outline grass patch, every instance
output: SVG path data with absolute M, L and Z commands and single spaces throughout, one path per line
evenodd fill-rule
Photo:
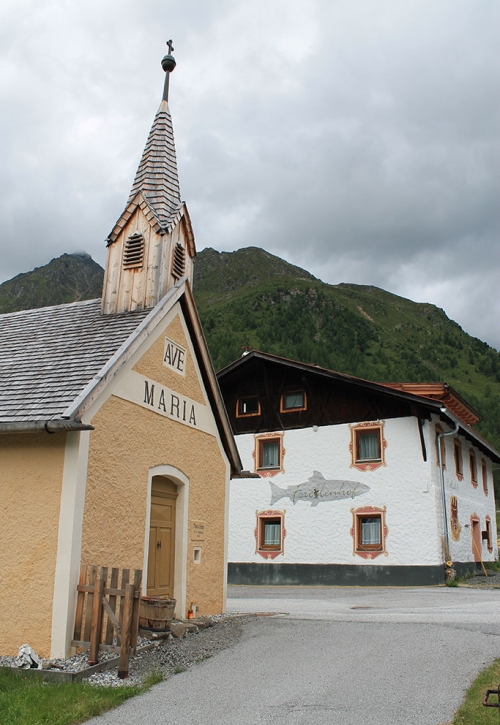
M 487 562 L 484 562 L 484 565 L 487 570 L 492 571 L 496 571 L 494 572 L 500 571 L 500 562 L 498 561 L 491 561 Z
M 187 669 L 187 668 L 182 666 L 178 666 L 173 670 L 173 674 L 179 674 L 186 671 Z
M 487 689 L 496 689 L 500 682 L 500 660 L 496 660 L 492 665 L 481 672 L 468 690 L 466 694 L 463 702 L 456 714 L 450 725 L 489 725 L 498 724 L 500 720 L 498 709 L 494 708 L 485 707 L 481 704 Z M 496 697 L 490 698 L 490 701 L 496 702 Z
M 148 689 L 154 685 L 159 683 L 163 681 L 164 679 L 163 675 L 157 671 L 153 671 L 146 677 L 143 683 L 143 689 Z
M 0 723 L 11 725 L 76 725 L 119 705 L 127 699 L 140 693 L 145 687 L 134 686 L 113 688 L 92 686 L 87 683 L 47 683 L 35 678 L 25 678 L 10 671 L 6 668 L 0 668 Z

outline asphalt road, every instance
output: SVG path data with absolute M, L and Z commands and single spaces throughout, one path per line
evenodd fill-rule
M 240 642 L 234 647 L 154 687 L 149 693 L 129 701 L 118 709 L 90 721 L 96 725 L 185 725 L 256 725 L 262 723 L 277 725 L 439 725 L 450 721 L 468 686 L 479 670 L 500 655 L 500 591 L 457 588 L 271 588 L 231 587 L 228 609 L 234 612 L 263 612 L 276 614 L 246 624 Z

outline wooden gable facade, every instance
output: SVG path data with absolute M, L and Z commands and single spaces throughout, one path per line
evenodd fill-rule
M 229 418 L 236 434 L 249 433 L 259 433 L 280 429 L 297 429 L 306 427 L 338 425 L 361 420 L 372 420 L 410 416 L 424 420 L 430 417 L 429 407 L 413 395 L 389 393 L 380 385 L 331 371 L 264 353 L 254 351 L 219 372 L 218 377 L 222 390 Z M 303 406 L 286 407 L 285 396 L 298 392 L 303 395 Z M 242 400 L 255 401 L 256 409 L 247 415 L 240 410 Z M 441 406 L 438 401 L 430 404 L 437 412 Z

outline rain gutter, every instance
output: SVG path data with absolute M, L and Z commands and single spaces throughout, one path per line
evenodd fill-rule
M 446 492 L 442 457 L 441 452 L 441 439 L 446 436 L 455 435 L 459 430 L 459 421 L 455 419 L 455 428 L 451 430 L 438 434 L 437 439 L 437 447 L 438 463 L 443 504 L 444 526 L 445 560 L 450 561 L 450 552 L 449 527 L 447 509 Z M 440 409 L 443 414 L 450 415 L 450 413 L 445 406 Z
M 51 434 L 63 432 L 94 430 L 94 426 L 74 420 L 62 420 L 58 420 L 1 422 L 0 425 L 0 434 L 17 433 L 45 432 Z

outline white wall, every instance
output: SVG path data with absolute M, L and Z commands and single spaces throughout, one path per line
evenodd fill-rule
M 386 465 L 372 471 L 361 471 L 351 467 L 349 426 L 344 425 L 285 431 L 283 441 L 285 452 L 283 461 L 284 471 L 270 478 L 232 480 L 231 487 L 229 529 L 229 562 L 265 562 L 255 551 L 256 511 L 270 509 L 284 511 L 286 533 L 284 552 L 273 561 L 284 563 L 323 563 L 377 565 L 432 565 L 442 563 L 441 548 L 441 510 L 435 461 L 434 426 L 427 422 L 424 427 L 427 449 L 427 463 L 423 459 L 416 417 L 386 420 L 384 427 Z M 308 481 L 314 470 L 321 472 L 326 479 L 358 481 L 370 487 L 369 491 L 353 499 L 323 501 L 316 506 L 300 500 L 293 504 L 289 498 L 283 498 L 271 506 L 270 481 L 282 489 Z M 386 542 L 387 557 L 382 553 L 371 561 L 353 554 L 353 541 L 351 536 L 352 516 L 350 509 L 364 506 L 386 507 L 386 524 L 389 530 Z M 236 436 L 244 469 L 254 470 L 254 434 Z
M 487 459 L 481 452 L 462 436 L 458 436 L 462 446 L 463 466 L 463 480 L 460 481 L 456 474 L 454 454 L 454 436 L 444 436 L 446 455 L 446 465 L 444 472 L 448 516 L 450 520 L 451 510 L 451 497 L 455 495 L 458 499 L 458 517 L 461 528 L 459 541 L 455 542 L 450 538 L 450 548 L 452 561 L 469 562 L 474 560 L 472 545 L 472 529 L 470 521 L 471 514 L 476 514 L 479 518 L 481 531 L 486 529 L 485 518 L 488 514 L 491 520 L 493 551 L 489 553 L 486 542 L 481 543 L 481 553 L 484 561 L 491 561 L 496 559 L 498 555 L 495 505 L 491 459 Z M 469 451 L 472 447 L 475 452 L 477 471 L 477 487 L 472 486 L 469 461 Z M 430 447 L 433 464 L 433 477 L 437 485 L 438 479 L 438 472 L 436 448 L 433 442 Z M 487 465 L 488 495 L 484 494 L 482 476 L 482 463 L 484 459 Z M 442 519 L 442 502 L 437 506 L 440 513 L 440 527 Z M 447 428 L 441 424 L 445 432 Z

